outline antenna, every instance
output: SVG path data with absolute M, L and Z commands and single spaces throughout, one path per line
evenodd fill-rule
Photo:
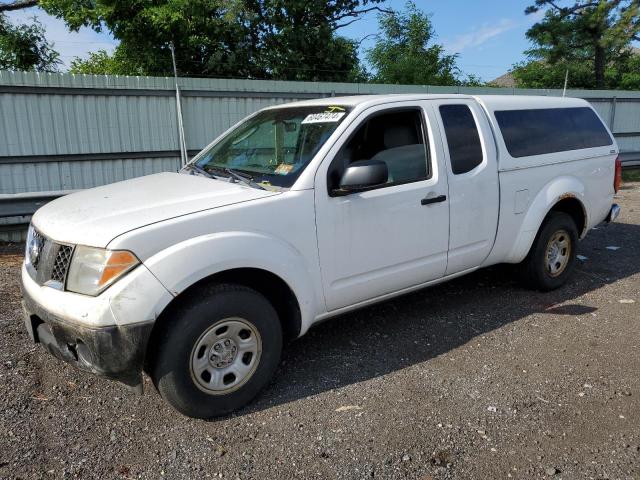
M 178 79 L 175 55 L 175 48 L 173 42 L 170 42 L 169 46 L 170 46 L 173 66 L 176 97 L 176 104 L 179 139 L 179 143 L 181 158 L 181 165 L 184 166 L 188 162 L 188 158 L 185 139 L 180 93 L 178 83 Z
M 569 71 L 569 69 L 567 68 L 565 76 L 564 86 L 563 91 L 562 97 L 564 98 L 565 97 L 568 83 Z

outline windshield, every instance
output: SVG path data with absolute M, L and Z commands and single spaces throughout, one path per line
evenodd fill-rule
M 209 149 L 202 152 L 194 164 L 209 174 L 230 176 L 228 169 L 241 174 L 260 184 L 289 188 L 348 113 L 348 109 L 341 106 L 319 106 L 315 107 L 295 107 L 271 109 L 263 111 L 245 121 Z

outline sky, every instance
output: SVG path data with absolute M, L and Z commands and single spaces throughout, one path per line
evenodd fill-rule
M 443 45 L 448 53 L 458 54 L 458 65 L 465 75 L 474 74 L 487 82 L 509 71 L 512 65 L 525 59 L 524 51 L 531 46 L 524 33 L 542 17 L 542 12 L 530 15 L 524 15 L 525 8 L 534 2 L 531 0 L 415 0 L 416 5 L 423 11 L 431 15 L 432 25 L 437 36 L 435 42 Z M 377 34 L 377 14 L 371 13 L 360 20 L 338 31 L 344 36 L 355 39 L 361 39 L 368 35 Z M 383 4 L 393 9 L 402 10 L 406 0 L 389 0 Z M 375 43 L 375 38 L 371 37 L 361 43 L 361 55 Z
M 6 15 L 13 23 L 28 23 L 33 16 L 37 17 L 46 30 L 45 36 L 50 42 L 54 44 L 54 49 L 60 53 L 60 59 L 62 62 L 61 70 L 66 70 L 69 66 L 72 60 L 77 57 L 86 58 L 89 52 L 101 50 L 112 52 L 117 43 L 110 33 L 97 33 L 91 29 L 87 28 L 83 28 L 77 33 L 69 31 L 63 21 L 48 15 L 41 8 L 31 8 L 19 11 L 7 12 Z M 4 0 L 0 0 L 0 3 L 11 3 Z
M 525 15 L 524 10 L 533 0 L 414 0 L 418 7 L 432 16 L 432 21 L 437 37 L 436 42 L 443 45 L 448 53 L 457 53 L 459 66 L 465 75 L 474 74 L 487 82 L 507 72 L 513 64 L 524 59 L 524 53 L 530 46 L 525 36 L 526 30 L 540 18 L 540 14 Z M 9 18 L 15 21 L 24 21 L 28 17 L 37 16 L 46 29 L 46 37 L 55 44 L 55 49 L 60 53 L 64 71 L 74 57 L 86 57 L 89 52 L 104 49 L 111 52 L 117 43 L 109 33 L 97 33 L 85 27 L 77 33 L 70 33 L 62 21 L 49 16 L 37 7 L 29 10 L 8 13 Z M 337 31 L 340 35 L 357 40 L 377 33 L 377 14 L 373 12 L 363 16 L 361 20 Z M 406 0 L 388 0 L 381 5 L 395 9 L 403 9 Z M 361 57 L 375 43 L 375 38 L 368 38 L 361 44 Z

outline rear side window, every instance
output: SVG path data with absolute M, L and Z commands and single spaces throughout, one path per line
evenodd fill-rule
M 512 157 L 521 157 L 611 145 L 613 142 L 604 125 L 590 107 L 579 107 L 577 108 L 559 108 L 539 109 L 496 111 L 495 116 L 503 136 L 507 149 Z
M 471 111 L 467 105 L 456 104 L 454 105 L 443 105 L 439 107 L 443 123 L 448 146 L 451 165 L 454 174 L 463 174 L 473 169 L 482 163 L 483 155 L 480 139 L 475 121 Z

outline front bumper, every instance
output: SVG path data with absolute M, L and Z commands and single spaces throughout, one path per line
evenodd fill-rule
M 141 392 L 143 363 L 149 337 L 156 318 L 173 297 L 145 267 L 141 265 L 98 297 L 89 297 L 38 285 L 30 276 L 23 264 L 21 286 L 26 329 L 33 341 L 41 344 L 54 356 L 81 369 L 119 381 Z
M 80 369 L 119 381 L 136 390 L 141 392 L 142 384 L 141 374 L 148 340 L 154 323 L 148 322 L 129 325 L 91 328 L 83 326 L 66 324 L 54 318 L 24 296 L 23 303 L 25 315 L 25 326 L 33 342 L 42 344 L 47 351 L 57 358 L 71 364 Z

